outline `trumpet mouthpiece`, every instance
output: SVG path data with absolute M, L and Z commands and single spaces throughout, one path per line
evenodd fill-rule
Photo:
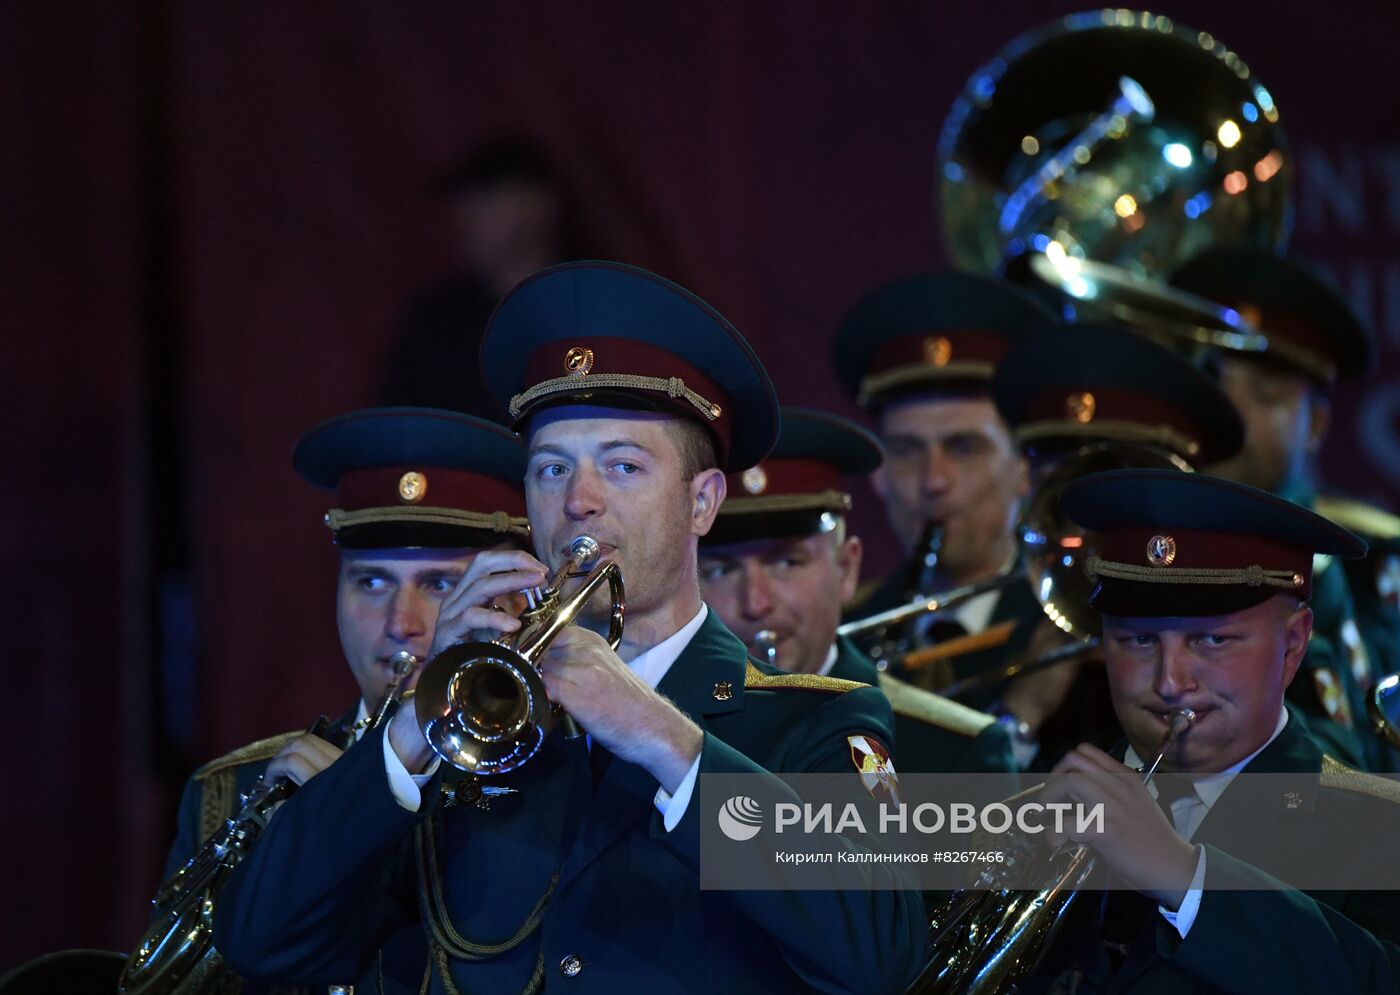
M 576 568 L 585 568 L 591 566 L 598 558 L 601 548 L 597 540 L 588 535 L 580 535 L 573 540 L 570 546 L 570 552 Z
M 1183 708 L 1173 714 L 1170 721 L 1170 734 L 1173 738 L 1181 735 L 1196 721 L 1196 713 L 1191 708 Z
M 418 665 L 420 661 L 415 655 L 407 651 L 398 651 L 389 658 L 391 669 L 396 676 L 402 677 L 412 672 Z

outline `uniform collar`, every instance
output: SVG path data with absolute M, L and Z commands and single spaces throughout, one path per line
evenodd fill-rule
M 635 657 L 628 664 L 630 669 L 653 689 L 657 687 L 700 629 L 708 613 L 708 608 L 703 602 L 693 618 L 673 634 Z

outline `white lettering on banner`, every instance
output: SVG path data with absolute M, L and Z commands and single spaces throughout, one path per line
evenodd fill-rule
M 781 802 L 776 805 L 775 812 L 775 833 L 782 833 L 786 827 L 800 823 L 802 815 L 802 806 L 795 803 Z

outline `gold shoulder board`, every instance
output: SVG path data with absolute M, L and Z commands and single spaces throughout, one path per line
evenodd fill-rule
M 882 672 L 879 676 L 880 690 L 885 694 L 895 714 L 913 718 L 973 739 L 997 720 L 993 717 L 941 696 L 910 685 Z
M 194 772 L 193 778 L 197 781 L 203 781 L 224 770 L 246 763 L 270 759 L 278 753 L 287 742 L 303 734 L 305 731 L 293 731 L 262 739 L 234 750 L 207 763 Z
M 1321 786 L 1339 790 L 1344 790 L 1367 795 L 1400 805 L 1400 785 L 1388 778 L 1379 777 L 1354 769 L 1324 754 L 1320 779 Z
M 815 690 L 838 694 L 870 686 L 861 682 L 809 674 L 788 674 L 770 675 L 763 672 L 750 661 L 746 663 L 745 689 L 763 689 L 767 690 L 794 689 Z
M 1315 502 L 1315 509 L 1319 514 L 1352 531 L 1373 539 L 1394 539 L 1400 536 L 1400 518 L 1381 509 L 1361 502 L 1337 497 L 1319 496 Z

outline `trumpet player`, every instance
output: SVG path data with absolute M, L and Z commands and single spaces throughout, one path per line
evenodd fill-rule
M 919 895 L 877 869 L 871 892 L 701 892 L 697 780 L 707 774 L 861 770 L 856 759 L 887 762 L 892 713 L 877 690 L 831 679 L 790 677 L 749 661 L 743 644 L 702 604 L 695 552 L 726 496 L 725 471 L 758 464 L 777 436 L 778 412 L 768 375 L 739 334 L 707 303 L 653 274 L 616 263 L 590 262 L 554 266 L 521 283 L 498 307 L 483 338 L 482 371 L 527 437 L 526 501 L 536 552 L 487 552 L 477 557 L 441 609 L 433 647 L 513 633 L 521 623 L 492 603 L 512 591 L 539 586 L 564 563 L 580 534 L 591 535 L 626 580 L 626 621 L 616 652 L 597 631 L 610 613 L 584 614 L 585 625 L 567 626 L 538 661 L 547 693 L 587 735 L 571 737 L 557 724 L 530 761 L 500 780 L 514 792 L 482 806 L 442 808 L 435 785 L 442 775 L 408 709 L 292 796 L 231 880 L 215 934 L 229 962 L 247 976 L 313 984 L 362 973 L 383 936 L 423 916 L 429 932 L 431 991 L 515 992 L 547 987 L 582 991 L 899 991 L 911 977 L 924 926 Z
M 879 671 L 849 640 L 835 635 L 842 605 L 855 593 L 863 550 L 859 537 L 847 534 L 846 519 L 852 497 L 842 489 L 842 478 L 875 471 L 883 458 L 879 443 L 869 432 L 846 420 L 821 411 L 784 407 L 778 440 L 769 458 L 727 478 L 728 495 L 710 531 L 700 542 L 700 586 L 705 603 L 762 658 L 757 646 L 762 632 L 772 640 L 776 665 L 787 671 L 858 681 L 882 688 L 891 702 L 895 724 L 895 758 L 903 772 L 1009 772 L 1015 769 L 1007 733 L 992 717 L 907 684 Z
M 1126 328 L 1081 323 L 1072 327 L 1046 326 L 1012 349 L 1000 363 L 990 386 L 994 402 L 1031 467 L 1033 502 L 1024 524 L 1046 536 L 1046 559 L 1071 552 L 1070 567 L 1045 568 L 1056 581 L 1055 603 L 1073 604 L 1083 636 L 1097 631 L 1097 619 L 1085 603 L 1087 591 L 1081 568 L 1088 548 L 1061 542 L 1080 543 L 1078 530 L 1064 523 L 1055 506 L 1058 490 L 1077 475 L 1117 467 L 1175 467 L 1186 470 L 1233 456 L 1243 443 L 1242 420 L 1228 397 L 1207 377 L 1176 352 Z M 1034 745 L 1033 769 L 1044 771 L 1082 741 L 1107 749 L 1122 739 L 1098 654 L 1080 657 L 984 690 L 966 703 L 1014 718 L 1018 746 Z M 1049 619 L 1039 619 L 1039 635 L 1055 632 Z
M 1397 878 L 1393 847 L 1400 821 L 1395 785 L 1329 759 L 1285 700 L 1285 690 L 1302 661 L 1310 635 L 1314 553 L 1358 558 L 1365 543 L 1321 517 L 1263 492 L 1217 478 L 1168 470 L 1115 470 L 1071 483 L 1062 500 L 1067 516 L 1101 536 L 1100 552 L 1087 568 L 1096 580 L 1092 603 L 1103 614 L 1106 666 L 1112 697 L 1127 738 L 1127 751 L 1112 755 L 1087 744 L 1066 755 L 1055 767 L 1044 797 L 1104 805 L 1106 831 L 1089 842 L 1126 892 L 1107 911 L 1081 899 L 1077 911 L 1089 913 L 1067 927 L 1043 963 L 1043 972 L 1086 991 L 1161 992 L 1395 992 L 1400 985 L 1400 903 L 1391 891 L 1365 889 Z M 1309 873 L 1308 861 L 1335 857 L 1349 848 L 1365 861 L 1321 886 L 1315 874 L 1307 892 L 1287 883 Z M 1129 769 L 1156 755 L 1169 723 L 1182 710 L 1193 720 L 1166 751 L 1151 787 Z M 1261 775 L 1296 774 L 1287 791 Z
M 342 751 L 335 741 L 353 737 L 393 676 L 391 658 L 402 650 L 426 660 L 439 609 L 480 549 L 527 545 L 528 531 L 519 479 L 525 456 L 518 437 L 498 425 L 453 412 L 420 407 L 357 410 L 319 424 L 300 439 L 292 456 L 295 469 L 309 483 L 335 492 L 334 504 L 324 518 L 339 557 L 336 587 L 336 622 L 342 648 L 357 689 L 356 702 L 321 735 L 283 734 L 249 744 L 204 765 L 188 782 L 181 801 L 177 836 L 167 860 L 167 877 L 233 812 L 238 798 L 265 770 L 271 778 L 283 774 L 299 784 L 330 764 Z

